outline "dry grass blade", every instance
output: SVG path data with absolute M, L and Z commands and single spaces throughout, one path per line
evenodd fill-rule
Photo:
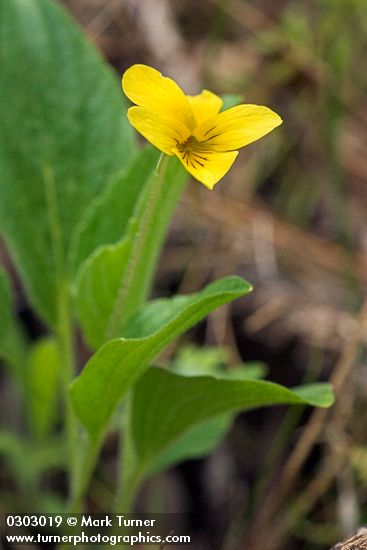
M 281 547 L 281 541 L 288 527 L 288 521 L 280 521 L 277 515 L 292 491 L 301 469 L 323 430 L 325 421 L 329 414 L 328 409 L 316 409 L 312 414 L 305 428 L 299 441 L 282 470 L 279 481 L 261 505 L 261 509 L 254 521 L 249 537 L 251 550 L 276 550 Z M 330 380 L 335 392 L 337 400 L 349 373 L 355 363 L 360 343 L 364 336 L 367 328 L 367 300 L 361 308 L 356 329 L 345 346 L 345 350 L 335 368 Z M 272 532 L 271 547 L 267 536 L 266 540 L 258 533 L 269 533 Z

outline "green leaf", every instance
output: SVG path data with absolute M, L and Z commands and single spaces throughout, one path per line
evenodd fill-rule
M 274 383 L 254 380 L 236 380 L 214 377 L 193 377 L 181 376 L 166 370 L 151 367 L 140 379 L 135 386 L 130 405 L 131 424 L 130 435 L 135 451 L 135 468 L 139 471 L 150 469 L 152 464 L 161 464 L 158 458 L 173 443 L 194 427 L 220 415 L 278 404 L 308 404 L 313 406 L 328 407 L 333 403 L 333 394 L 330 384 L 313 384 L 291 390 Z M 167 455 L 163 455 L 167 463 Z
M 0 227 L 32 301 L 46 321 L 54 325 L 56 321 L 56 294 L 57 278 L 64 269 L 74 230 L 91 201 L 102 192 L 106 184 L 131 158 L 133 147 L 133 135 L 125 115 L 125 103 L 117 80 L 93 46 L 85 38 L 64 10 L 51 0 L 0 0 L 0 34 L 1 38 L 0 61 L 1 70 L 0 89 L 0 195 Z
M 248 293 L 252 288 L 250 284 L 237 277 L 228 277 L 215 282 L 196 295 L 180 296 L 170 300 L 162 300 L 154 301 L 141 309 L 130 322 L 124 338 L 112 340 L 100 348 L 87 364 L 81 374 L 71 386 L 71 398 L 76 414 L 93 438 L 97 439 L 106 427 L 113 412 L 130 387 L 149 365 L 152 360 L 172 341 L 202 319 L 210 312 L 222 305 Z
M 225 371 L 225 378 L 236 380 L 256 380 L 264 378 L 266 376 L 268 369 L 267 365 L 261 362 L 257 362 L 253 362 L 243 363 L 236 366 Z M 223 375 L 220 377 L 224 377 Z
M 124 238 L 121 242 L 113 245 L 106 245 L 98 249 L 85 263 L 77 281 L 75 305 L 78 318 L 81 324 L 86 341 L 91 348 L 97 348 L 104 340 L 109 317 L 120 286 L 121 280 L 125 272 L 131 246 L 131 239 Z
M 194 426 L 193 428 L 179 437 L 170 445 L 154 458 L 148 470 L 148 475 L 152 476 L 186 460 L 198 459 L 209 455 L 219 444 L 223 440 L 231 426 L 233 419 L 233 415 L 224 414 Z
M 260 362 L 249 362 L 236 365 L 228 368 L 230 356 L 230 350 L 225 347 L 187 345 L 180 348 L 176 356 L 170 365 L 170 369 L 179 374 L 187 376 L 202 376 L 207 375 L 231 378 L 234 379 L 257 379 L 264 378 L 267 372 L 267 366 Z
M 170 371 L 186 377 L 209 376 L 221 379 L 243 380 L 258 379 L 264 377 L 266 373 L 266 367 L 263 363 L 257 362 L 241 364 L 224 370 L 229 360 L 229 350 L 224 347 L 202 347 L 190 345 L 181 349 L 170 366 Z M 173 465 L 188 459 L 200 458 L 211 453 L 225 436 L 233 422 L 233 414 L 224 413 L 196 425 L 175 440 L 155 458 L 149 469 L 149 475 L 155 474 Z
M 180 347 L 170 365 L 170 369 L 180 374 L 190 376 L 210 375 L 216 372 L 223 372 L 224 369 L 229 362 L 230 356 L 230 350 L 223 346 L 200 346 L 191 344 Z
M 44 338 L 36 343 L 30 350 L 29 354 L 27 374 L 28 374 L 28 399 L 30 410 L 32 427 L 35 435 L 38 439 L 42 439 L 49 435 L 56 419 L 57 407 L 57 398 L 58 378 L 60 370 L 58 350 L 54 338 Z
M 156 183 L 152 169 L 152 156 L 149 150 L 148 163 L 151 169 L 143 172 L 140 163 L 136 163 L 128 175 L 131 186 L 144 175 L 146 179 L 145 184 L 126 230 L 127 218 L 123 220 L 126 236 L 119 244 L 102 246 L 83 263 L 76 282 L 75 297 L 77 314 L 86 340 L 90 347 L 95 349 L 113 337 L 122 335 L 123 326 L 127 320 L 146 299 L 149 292 L 156 264 L 168 226 L 168 224 L 186 179 L 186 173 L 178 164 L 177 159 L 170 159 L 162 188 L 155 200 L 157 209 L 148 224 L 144 227 L 144 216 L 151 206 L 151 194 Z M 120 304 L 121 290 L 126 283 L 126 299 Z M 107 208 L 103 202 L 103 208 L 108 216 Z M 98 217 L 103 214 L 99 210 Z
M 71 255 L 71 260 L 74 272 L 99 246 L 117 243 L 127 231 L 129 221 L 132 216 L 140 194 L 157 165 L 159 154 L 157 149 L 148 146 L 139 152 L 128 166 L 126 171 L 116 177 L 107 188 L 104 194 L 98 197 L 86 211 L 78 226 L 75 240 Z

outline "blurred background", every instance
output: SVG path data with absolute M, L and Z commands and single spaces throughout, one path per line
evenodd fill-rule
M 239 95 L 239 102 L 264 104 L 283 116 L 284 124 L 264 139 L 242 150 L 234 167 L 212 192 L 191 180 L 177 210 L 161 262 L 154 292 L 158 296 L 197 291 L 211 279 L 228 274 L 242 275 L 256 287 L 251 296 L 219 310 L 179 342 L 181 356 L 200 353 L 192 346 L 203 346 L 200 361 L 227 360 L 234 365 L 242 361 L 259 361 L 268 366 L 268 379 L 289 386 L 320 380 L 332 380 L 337 394 L 336 405 L 329 411 L 277 407 L 240 416 L 226 439 L 209 459 L 185 463 L 149 483 L 140 497 L 140 509 L 159 507 L 163 497 L 168 510 L 189 513 L 199 549 L 294 550 L 317 550 L 329 548 L 367 522 L 367 365 L 364 352 L 367 312 L 363 302 L 367 280 L 367 103 L 366 98 L 367 12 L 365 0 L 264 1 L 226 0 L 68 0 L 63 3 L 119 74 L 134 63 L 147 63 L 176 80 L 187 93 L 194 94 L 206 88 L 218 93 Z M 116 441 L 108 441 L 98 475 L 100 503 L 114 463 Z M 31 315 L 24 304 L 23 317 Z

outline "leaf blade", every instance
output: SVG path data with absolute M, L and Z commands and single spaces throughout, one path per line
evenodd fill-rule
M 0 83 L 0 117 L 2 122 L 0 132 L 0 190 L 2 198 L 0 206 L 0 227 L 32 302 L 44 319 L 52 325 L 56 323 L 56 261 L 50 222 L 51 216 L 45 195 L 45 171 L 51 174 L 54 184 L 54 197 L 60 224 L 61 256 L 66 257 L 74 229 L 88 203 L 101 192 L 106 182 L 130 156 L 134 145 L 133 134 L 122 112 L 123 100 L 117 80 L 91 44 L 85 40 L 81 32 L 62 8 L 49 0 L 0 0 L 0 34 L 1 38 L 0 61 L 2 76 Z
M 88 363 L 81 374 L 73 383 L 70 390 L 70 395 L 75 411 L 81 422 L 93 438 L 97 439 L 105 428 L 116 406 L 131 385 L 144 371 L 155 357 L 174 339 L 187 330 L 210 312 L 218 307 L 250 292 L 252 288 L 250 284 L 237 277 L 227 277 L 212 284 L 196 295 L 181 298 L 173 303 L 171 318 L 166 311 L 162 324 L 159 328 L 154 318 L 149 328 L 145 322 L 142 337 L 138 337 L 138 321 L 134 323 L 134 337 L 131 333 L 129 338 L 112 340 L 100 348 Z M 146 319 L 145 309 L 136 315 Z M 148 310 L 152 304 L 148 304 Z
M 131 406 L 131 435 L 135 448 L 136 468 L 140 470 L 143 464 L 147 467 L 171 444 L 197 425 L 217 417 L 264 406 L 280 404 L 304 404 L 327 407 L 333 403 L 332 388 L 327 384 L 314 384 L 292 390 L 271 382 L 252 380 L 234 380 L 209 376 L 189 378 L 163 369 L 152 367 L 139 379 L 134 389 Z

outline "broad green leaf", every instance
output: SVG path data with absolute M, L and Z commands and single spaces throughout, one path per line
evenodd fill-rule
M 280 404 L 308 404 L 313 406 L 328 407 L 333 403 L 333 394 L 329 384 L 314 384 L 290 390 L 280 385 L 269 382 L 250 380 L 234 380 L 207 376 L 188 378 L 163 369 L 151 367 L 138 381 L 134 389 L 130 405 L 130 436 L 135 449 L 136 470 L 141 471 L 150 467 L 160 454 L 192 428 L 219 415 L 244 411 L 265 406 Z
M 127 228 L 127 218 L 123 222 L 126 238 L 118 244 L 102 246 L 84 262 L 79 272 L 75 290 L 77 314 L 87 342 L 94 350 L 113 337 L 122 335 L 122 330 L 126 321 L 146 299 L 149 292 L 156 264 L 170 219 L 186 179 L 185 171 L 179 166 L 177 159 L 170 159 L 162 187 L 157 190 L 158 196 L 154 196 L 156 184 L 150 150 L 149 165 L 151 170 L 144 169 L 143 174 L 147 179 Z M 140 181 L 141 187 L 142 170 L 138 162 L 129 173 L 129 180 L 132 186 L 135 181 Z
M 86 211 L 78 226 L 75 240 L 71 254 L 71 260 L 74 270 L 86 260 L 97 248 L 107 244 L 113 244 L 119 241 L 127 230 L 129 221 L 132 216 L 140 194 L 154 170 L 157 164 L 159 156 L 159 151 L 149 146 L 141 150 L 133 159 L 124 172 L 116 177 L 107 188 L 104 194 L 97 198 Z
M 125 333 L 126 337 L 110 341 L 100 348 L 87 364 L 81 374 L 71 386 L 71 398 L 76 414 L 93 438 L 97 439 L 106 427 L 113 412 L 132 384 L 141 375 L 151 362 L 168 344 L 195 324 L 216 308 L 250 292 L 252 286 L 238 277 L 228 277 L 211 284 L 198 294 L 187 296 L 180 296 L 171 300 L 159 300 L 160 308 L 154 301 L 141 309 L 129 323 L 129 332 Z M 164 302 L 165 307 L 161 307 Z
M 251 379 L 261 379 L 266 375 L 267 369 L 263 363 L 257 362 L 241 364 L 224 370 L 225 365 L 229 362 L 229 350 L 224 347 L 201 347 L 193 345 L 188 345 L 180 349 L 174 360 L 169 366 L 169 370 L 184 376 L 203 376 L 207 375 L 221 378 L 246 380 Z M 189 459 L 196 459 L 210 454 L 225 436 L 233 422 L 233 414 L 225 413 L 195 426 L 176 440 L 154 460 L 149 470 L 149 475 L 153 475 L 173 465 Z
M 60 372 L 59 358 L 57 346 L 55 340 L 51 338 L 46 338 L 39 341 L 31 348 L 29 353 L 27 374 L 28 382 L 28 399 L 32 426 L 35 436 L 40 439 L 45 438 L 51 431 L 56 419 L 57 411 L 57 399 L 58 379 Z
M 157 456 L 153 460 L 148 472 L 149 476 L 154 475 L 174 465 L 186 460 L 202 458 L 212 453 L 226 435 L 232 424 L 234 415 L 232 414 L 224 413 L 196 425 L 187 432 L 177 438 L 164 450 Z M 198 369 L 192 371 L 192 376 L 199 376 L 210 375 L 216 378 L 224 379 L 253 380 L 260 379 L 265 376 L 267 371 L 266 366 L 262 363 L 253 362 L 255 363 L 248 363 L 223 371 L 198 373 Z M 180 371 L 174 370 L 184 377 L 190 374 L 186 371 Z M 213 356 L 215 348 L 212 348 Z
M 0 227 L 32 301 L 43 318 L 55 326 L 56 320 L 56 294 L 57 278 L 64 269 L 74 230 L 91 201 L 103 191 L 107 183 L 130 159 L 133 149 L 133 135 L 125 116 L 125 105 L 118 81 L 93 47 L 62 8 L 52 0 L 0 0 L 0 64 L 1 68 L 0 89 L 0 196 Z
M 242 379 L 257 379 L 263 377 L 266 373 L 266 367 L 261 363 L 247 363 L 226 369 L 230 358 L 230 350 L 224 347 L 203 347 L 190 345 L 181 348 L 170 366 L 170 370 L 183 376 L 212 376 L 221 378 Z M 149 470 L 150 475 L 154 474 L 182 461 L 202 457 L 211 453 L 225 436 L 232 423 L 233 414 L 225 413 L 195 426 L 176 440 L 155 459 Z

